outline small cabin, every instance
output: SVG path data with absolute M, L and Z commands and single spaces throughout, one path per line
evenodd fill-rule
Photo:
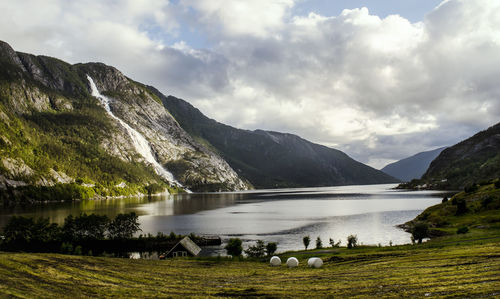
M 164 255 L 164 257 L 168 258 L 177 257 L 188 257 L 196 256 L 200 253 L 201 249 L 198 245 L 196 245 L 189 237 L 185 237 L 181 240 Z

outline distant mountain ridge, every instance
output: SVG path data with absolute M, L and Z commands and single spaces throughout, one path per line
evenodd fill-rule
M 184 100 L 171 96 L 166 97 L 150 86 L 153 92 L 161 99 L 165 107 L 177 120 L 181 126 L 197 140 L 218 152 L 231 166 L 238 174 L 248 180 L 257 188 L 319 186 L 361 184 L 396 183 L 398 180 L 382 172 L 354 160 L 341 151 L 313 143 L 292 134 L 260 130 L 251 131 L 234 128 L 220 123 L 203 115 L 200 111 Z
M 381 171 L 390 175 L 405 182 L 411 181 L 413 179 L 417 179 L 421 178 L 428 168 L 430 164 L 446 147 L 442 147 L 432 150 L 418 153 L 414 155 L 389 164 L 382 168 Z
M 421 179 L 412 181 L 406 184 L 400 184 L 401 188 L 453 189 L 455 190 L 462 189 L 470 184 L 478 183 L 500 178 L 500 122 L 480 132 L 469 138 L 443 150 L 431 163 L 428 169 Z
M 297 187 L 360 184 L 393 183 L 396 179 L 350 158 L 343 152 L 310 142 L 295 135 L 261 130 L 251 131 L 236 129 L 209 119 L 185 101 L 164 95 L 157 90 L 128 78 L 115 68 L 101 63 L 86 63 L 70 64 L 55 58 L 16 52 L 6 43 L 0 41 L 0 204 L 14 198 L 22 202 L 52 200 L 56 198 L 63 200 L 152 193 L 167 189 L 176 192 L 185 187 L 195 191 L 232 191 L 253 188 Z M 161 167 L 166 171 L 163 175 L 158 171 Z M 171 172 L 175 179 L 168 179 Z

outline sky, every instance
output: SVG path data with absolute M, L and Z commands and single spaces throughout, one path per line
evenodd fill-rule
M 98 61 L 114 66 L 133 79 L 156 87 L 165 94 L 185 99 L 210 117 L 220 122 L 244 129 L 261 129 L 293 133 L 311 141 L 342 150 L 352 157 L 376 168 L 420 152 L 454 144 L 500 121 L 500 0 L 237 0 L 74 0 L 0 0 L 0 38 L 18 51 L 57 57 L 71 63 Z

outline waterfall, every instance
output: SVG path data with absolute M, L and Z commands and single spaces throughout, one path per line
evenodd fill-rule
M 182 187 L 182 185 L 174 179 L 174 176 L 168 171 L 157 161 L 153 155 L 151 146 L 144 136 L 134 129 L 121 119 L 114 115 L 110 108 L 109 102 L 109 98 L 101 94 L 98 90 L 92 78 L 87 74 L 87 78 L 90 84 L 92 96 L 96 97 L 103 104 L 105 109 L 110 116 L 116 120 L 125 128 L 129 135 L 137 152 L 149 163 L 153 166 L 157 174 L 166 179 L 170 183 Z

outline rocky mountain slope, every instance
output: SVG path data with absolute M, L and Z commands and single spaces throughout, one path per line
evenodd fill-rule
M 23 190 L 34 192 L 52 189 L 62 184 L 71 184 L 70 192 L 76 192 L 78 196 L 88 197 L 94 195 L 113 195 L 134 192 L 158 190 L 161 186 L 174 188 L 176 184 L 151 167 L 151 162 L 140 152 L 131 135 L 130 128 L 146 139 L 146 149 L 165 170 L 174 174 L 176 180 L 184 187 L 194 190 L 241 190 L 249 187 L 220 156 L 196 141 L 182 129 L 174 118 L 163 106 L 159 98 L 143 85 L 126 77 L 115 68 L 98 63 L 91 63 L 71 65 L 57 59 L 16 52 L 6 43 L 0 41 L 0 187 L 2 196 L 18 194 Z M 104 108 L 101 98 L 93 97 L 89 77 L 94 81 L 98 92 L 109 101 L 109 108 L 115 117 L 111 116 Z M 41 187 L 33 191 L 25 186 L 36 186 Z
M 428 169 L 420 180 L 414 180 L 407 184 L 400 185 L 406 187 L 413 188 L 418 187 L 438 189 L 462 189 L 474 183 L 500 178 L 500 122 L 486 130 L 482 131 L 463 141 L 442 151 L 438 157 L 432 161 Z
M 402 159 L 396 162 L 387 165 L 380 170 L 400 180 L 406 182 L 410 181 L 413 179 L 419 179 L 425 173 L 428 168 L 430 164 L 446 147 L 442 147 L 434 150 L 429 151 L 421 152 L 410 157 Z
M 397 179 L 354 160 L 343 152 L 307 141 L 295 135 L 260 130 L 252 131 L 237 129 L 217 122 L 205 116 L 197 109 L 185 101 L 171 96 L 166 97 L 150 86 L 151 91 L 155 93 L 162 101 L 167 110 L 171 112 L 183 128 L 198 140 L 217 151 L 241 176 L 247 179 L 255 186 L 259 188 L 344 185 L 349 184 L 369 184 L 398 182 Z

